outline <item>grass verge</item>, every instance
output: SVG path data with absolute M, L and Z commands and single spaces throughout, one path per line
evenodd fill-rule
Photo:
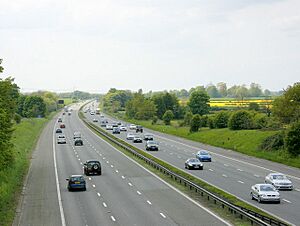
M 53 117 L 55 113 L 53 113 L 46 118 L 23 119 L 20 124 L 15 125 L 13 135 L 12 142 L 14 146 L 13 150 L 15 155 L 15 160 L 10 167 L 0 172 L 0 225 L 12 225 L 15 214 L 16 209 L 22 188 L 23 184 L 24 178 L 27 174 L 30 163 L 30 158 L 33 150 L 38 140 L 40 134 L 42 130 L 48 121 Z
M 229 214 L 228 209 L 221 208 L 222 206 L 220 203 L 216 205 L 209 201 L 208 202 L 207 196 L 200 195 L 200 193 L 190 189 L 185 186 L 177 180 L 175 180 L 169 175 L 165 174 L 151 166 L 141 159 L 112 142 L 92 127 L 87 124 L 90 128 L 94 130 L 97 134 L 106 140 L 125 154 L 130 157 L 134 159 L 141 164 L 156 174 L 164 180 L 170 183 L 194 199 L 201 202 L 201 204 L 204 204 L 222 217 L 226 219 L 235 225 L 250 225 L 250 222 L 245 219 L 240 219 L 234 214 Z M 146 157 L 152 160 L 171 171 L 181 176 L 198 185 L 208 191 L 237 206 L 246 208 L 264 216 L 277 220 L 277 219 L 272 216 L 253 206 L 246 203 L 232 195 L 225 192 L 201 180 L 155 157 L 131 145 L 124 141 L 113 136 L 112 134 L 108 133 L 99 127 L 95 126 L 98 129 L 102 131 L 107 135 L 112 138 L 127 146 Z M 79 116 L 82 120 L 84 116 L 80 111 Z

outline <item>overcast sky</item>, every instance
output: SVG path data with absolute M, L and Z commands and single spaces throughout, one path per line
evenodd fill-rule
M 300 80 L 300 0 L 134 0 L 20 0 L 0 0 L 0 53 L 5 71 L 0 77 L 14 76 L 22 91 L 44 90 L 61 91 L 83 90 L 93 92 L 105 92 L 110 88 L 137 90 L 141 87 L 144 91 L 189 88 L 199 85 L 206 85 L 210 83 L 226 82 L 230 86 L 236 84 L 249 84 L 254 81 L 271 90 L 280 90 Z

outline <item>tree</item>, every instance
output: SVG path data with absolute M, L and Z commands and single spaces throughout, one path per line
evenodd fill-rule
M 171 120 L 174 118 L 174 114 L 173 113 L 171 110 L 167 110 L 164 114 L 163 116 L 163 120 L 166 125 L 170 125 Z
M 30 118 L 33 117 L 45 117 L 46 109 L 46 105 L 42 97 L 38 96 L 26 96 L 26 98 L 23 105 L 23 112 L 24 117 Z
M 185 113 L 183 124 L 186 125 L 190 125 L 191 123 L 191 122 L 193 115 L 189 110 L 187 113 L 186 111 L 186 115 Z
M 230 129 L 235 130 L 251 129 L 253 125 L 253 120 L 251 114 L 247 111 L 243 110 L 239 110 L 239 111 L 234 112 L 229 119 L 228 126 Z
M 285 145 L 289 153 L 294 156 L 298 156 L 300 153 L 300 122 L 295 122 L 297 123 L 293 123 L 293 124 L 289 130 L 287 132 L 285 138 Z
M 176 118 L 179 118 L 181 115 L 181 111 L 178 99 L 174 93 L 172 94 L 168 92 L 164 92 L 166 93 L 160 93 L 153 95 L 153 97 L 151 99 L 155 104 L 157 108 L 157 115 L 161 120 L 163 116 L 163 115 L 167 110 L 171 110 L 174 114 L 175 119 Z
M 203 115 L 209 113 L 210 106 L 209 105 L 209 97 L 205 91 L 197 90 L 191 94 L 188 104 L 192 113 L 195 114 Z
M 207 85 L 206 91 L 210 97 L 211 98 L 217 98 L 221 97 L 221 96 L 215 85 L 209 85 L 208 87 Z
M 199 114 L 195 114 L 192 118 L 190 128 L 190 132 L 197 132 L 201 126 L 201 116 Z
M 255 83 L 251 83 L 250 86 L 249 90 L 248 91 L 248 96 L 253 97 L 259 97 L 263 95 L 263 93 L 260 85 Z
M 227 87 L 226 83 L 222 82 L 218 82 L 220 83 L 217 83 L 217 88 L 219 93 L 222 97 L 226 97 L 227 95 Z
M 276 98 L 273 103 L 272 112 L 276 117 L 278 117 L 281 122 L 285 123 L 289 123 L 294 122 L 299 120 L 300 116 L 300 83 L 296 83 L 292 86 L 289 86 L 284 92 L 282 96 Z
M 2 63 L 2 59 L 0 59 L 0 73 L 2 73 L 4 69 L 1 65 Z

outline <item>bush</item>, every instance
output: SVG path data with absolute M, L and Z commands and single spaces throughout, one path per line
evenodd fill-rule
M 236 130 L 251 129 L 253 128 L 253 120 L 251 114 L 247 111 L 243 110 L 239 110 L 239 111 L 234 112 L 231 116 L 228 123 L 228 127 L 232 130 Z
M 259 104 L 254 102 L 250 102 L 252 103 L 249 103 L 249 108 L 248 109 L 250 110 L 259 111 Z
M 260 147 L 260 149 L 268 151 L 277 150 L 283 149 L 284 147 L 284 133 L 282 132 L 278 132 L 280 133 L 277 133 L 264 139 L 261 144 Z
M 158 117 L 157 116 L 153 116 L 152 121 L 152 125 L 156 124 L 158 120 Z
M 279 121 L 273 117 L 268 117 L 267 125 L 266 127 L 270 129 L 280 129 L 282 126 L 283 125 L 279 122 L 281 121 Z
M 215 127 L 215 121 L 214 117 L 216 116 L 212 116 L 208 117 L 208 122 L 207 122 L 210 129 L 214 129 Z
M 190 125 L 193 115 L 192 112 L 191 113 L 190 111 L 186 113 L 184 117 L 183 125 Z
M 199 114 L 195 114 L 192 118 L 191 122 L 190 131 L 191 132 L 197 132 L 201 126 L 201 118 Z
M 15 121 L 18 125 L 20 123 L 22 118 L 19 114 L 15 113 L 14 118 Z
M 230 115 L 229 113 L 225 111 L 220 111 L 222 112 L 217 113 L 214 118 L 214 126 L 217 128 L 226 128 L 228 126 L 228 122 Z
M 297 123 L 292 124 L 291 128 L 287 131 L 285 138 L 285 145 L 289 153 L 293 156 L 298 156 L 300 153 L 300 122 L 295 122 Z
M 201 117 L 201 127 L 208 127 L 208 116 L 206 115 L 202 116 Z
M 167 110 L 164 114 L 163 116 L 163 120 L 165 124 L 166 125 L 170 125 L 171 120 L 174 118 L 174 115 L 172 111 L 171 110 Z
M 256 114 L 254 117 L 254 128 L 258 129 L 267 128 L 268 122 L 269 121 L 267 116 L 264 114 Z

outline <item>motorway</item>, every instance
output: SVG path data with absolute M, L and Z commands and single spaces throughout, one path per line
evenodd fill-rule
M 22 199 L 13 225 L 70 225 L 74 226 L 121 225 L 230 225 L 204 207 L 184 195 L 132 160 L 89 130 L 78 117 L 77 112 L 79 105 L 75 105 L 71 116 L 61 116 L 66 127 L 63 131 L 67 138 L 67 144 L 56 144 L 56 135 L 54 131 L 58 128 L 57 117 L 50 122 L 42 133 L 33 156 L 28 176 L 23 191 Z M 89 159 L 98 159 L 102 165 L 102 176 L 86 176 L 87 184 L 87 191 L 69 192 L 66 187 L 67 183 L 66 178 L 72 174 L 82 174 L 83 163 Z M 73 134 L 76 130 L 82 133 L 84 146 L 73 146 Z
M 247 156 L 236 152 L 191 141 L 144 128 L 144 133 L 150 133 L 154 135 L 154 139 L 159 143 L 161 149 L 157 152 L 146 152 L 148 153 L 209 183 L 227 192 L 232 194 L 249 203 L 267 212 L 295 225 L 299 225 L 300 219 L 299 211 L 300 209 L 300 170 L 298 169 L 269 161 Z M 264 177 L 270 172 L 280 172 L 285 174 L 293 181 L 294 187 L 294 191 L 280 191 L 282 201 L 280 204 L 266 203 L 258 203 L 250 198 L 250 187 L 257 183 L 264 183 Z M 190 171 L 184 168 L 184 163 L 187 158 L 195 157 L 196 152 L 201 149 L 207 150 L 211 153 L 213 161 L 204 163 L 204 171 Z M 139 144 L 135 144 L 131 141 L 126 140 L 126 132 L 122 132 L 116 136 L 145 151 L 145 143 Z M 110 122 L 121 121 L 104 114 Z M 85 113 L 85 116 L 90 120 L 98 116 Z M 90 107 L 97 105 L 94 102 Z M 99 125 L 101 121 L 99 117 L 99 123 L 94 123 Z M 129 123 L 121 122 L 125 125 Z

